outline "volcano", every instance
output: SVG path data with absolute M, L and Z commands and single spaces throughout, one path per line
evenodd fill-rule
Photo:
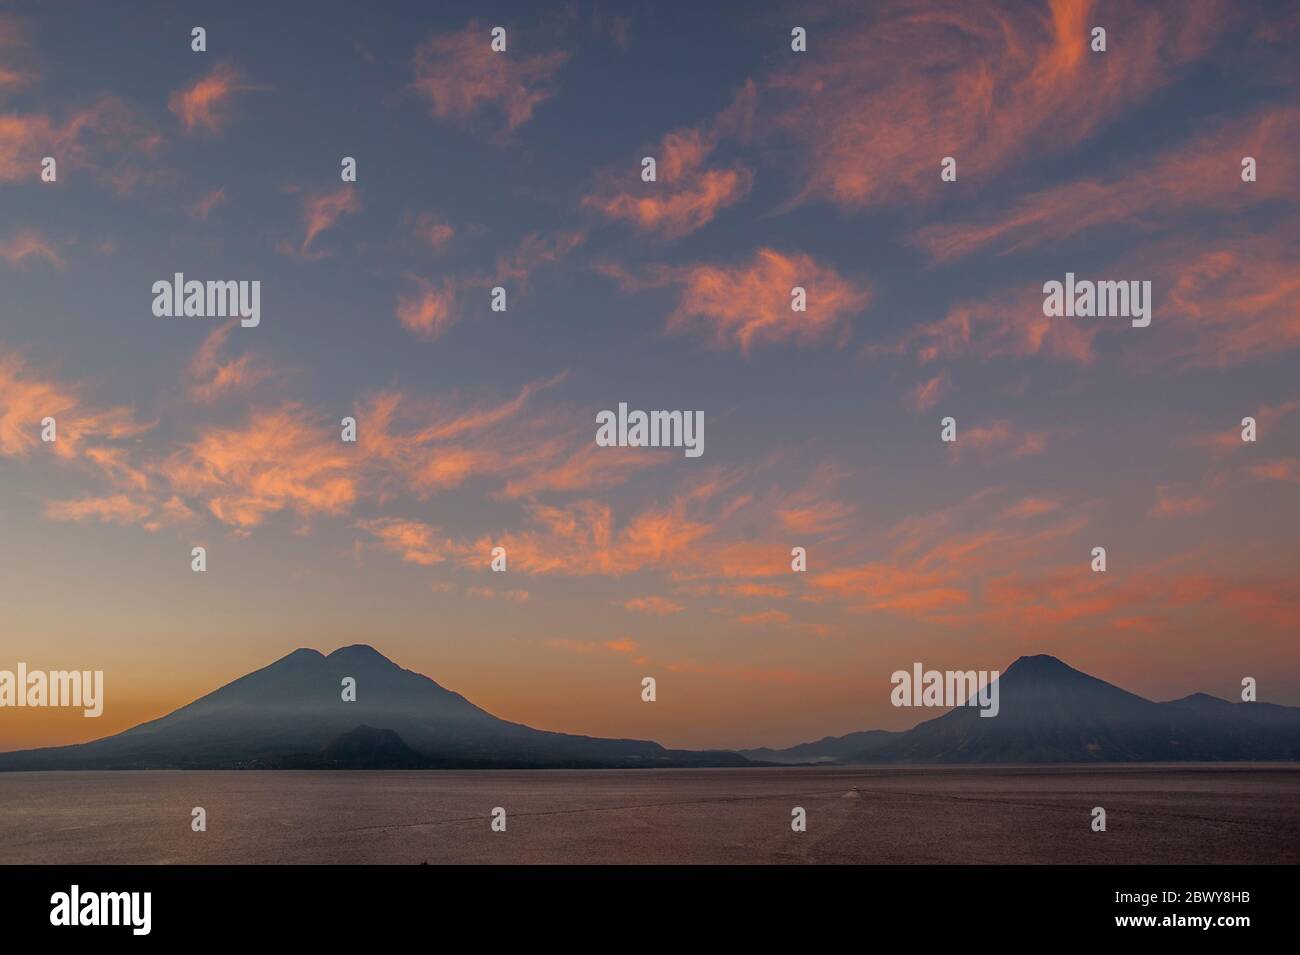
M 354 644 L 325 655 L 314 649 L 300 649 L 165 716 L 113 736 L 88 743 L 0 754 L 0 770 L 311 768 L 601 768 L 747 765 L 748 761 L 734 753 L 669 750 L 651 741 L 600 738 L 543 731 L 496 717 L 424 675 L 400 667 L 372 647 Z M 355 701 L 343 701 L 343 679 L 355 680 Z
M 977 706 L 958 706 L 903 733 L 856 733 L 780 750 L 769 749 L 740 751 L 753 758 L 786 763 L 825 762 L 852 763 L 1048 763 L 1290 760 L 1300 759 L 1300 708 L 1261 703 L 1235 703 L 1200 693 L 1170 702 L 1154 702 L 1073 668 L 1051 655 L 1020 656 L 996 681 L 1001 709 L 996 717 L 983 719 Z

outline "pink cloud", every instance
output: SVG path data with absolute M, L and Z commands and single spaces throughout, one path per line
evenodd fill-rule
M 219 63 L 208 73 L 190 85 L 172 93 L 168 100 L 168 107 L 180 120 L 186 133 L 204 131 L 213 134 L 218 133 L 231 122 L 231 101 L 235 95 L 255 89 L 245 78 L 242 72 L 229 63 Z

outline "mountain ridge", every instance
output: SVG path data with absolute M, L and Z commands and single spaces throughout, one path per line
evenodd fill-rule
M 1019 657 L 998 676 L 999 716 L 985 719 L 974 706 L 959 706 L 919 723 L 908 730 L 871 738 L 871 745 L 859 748 L 843 746 L 843 741 L 882 731 L 866 731 L 780 749 L 741 749 L 738 753 L 778 763 L 829 762 L 843 764 L 905 763 L 1046 763 L 1300 760 L 1300 708 L 1264 703 L 1235 703 L 1200 693 L 1165 703 L 1154 702 L 1078 670 L 1047 653 Z
M 326 654 L 303 647 L 234 680 L 163 716 L 102 739 L 74 745 L 0 753 L 0 770 L 278 768 L 323 765 L 346 767 L 348 747 L 338 743 L 359 730 L 391 731 L 398 739 L 385 747 L 397 769 L 412 761 L 403 748 L 416 752 L 422 766 L 450 768 L 747 766 L 750 762 L 732 752 L 670 750 L 652 741 L 602 738 L 545 731 L 498 718 L 426 676 L 399 666 L 368 644 L 352 644 Z M 372 747 L 358 749 L 356 762 L 375 769 L 383 763 Z M 355 679 L 356 700 L 342 700 L 343 678 Z
M 80 744 L 0 753 L 0 771 L 80 769 L 333 769 L 729 767 L 779 764 L 1141 762 L 1300 759 L 1300 708 L 1264 703 L 1236 703 L 1199 692 L 1168 702 L 1153 702 L 1042 654 L 1019 657 L 998 676 L 999 713 L 986 719 L 975 706 L 957 706 L 903 731 L 867 730 L 777 749 L 693 751 L 668 749 L 653 741 L 556 733 L 501 719 L 423 674 L 399 666 L 370 645 L 352 644 L 327 653 L 301 647 L 164 715 L 108 737 Z M 341 690 L 346 676 L 355 680 L 355 701 L 344 702 Z

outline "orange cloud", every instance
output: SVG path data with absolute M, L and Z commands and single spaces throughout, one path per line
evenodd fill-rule
M 32 85 L 36 79 L 36 71 L 25 61 L 30 59 L 30 42 L 25 22 L 9 15 L 0 14 L 0 95 L 6 95 Z
M 1275 577 L 1266 573 L 1233 576 L 1182 572 L 1158 568 L 1123 579 L 1089 572 L 1086 563 L 1027 573 L 1015 573 L 990 581 L 983 589 L 988 609 L 984 619 L 993 626 L 1034 629 L 1084 623 L 1092 626 L 1108 618 L 1121 628 L 1128 627 L 1135 618 L 1150 623 L 1152 615 L 1143 611 L 1156 608 L 1166 614 L 1183 609 L 1195 609 L 1199 615 L 1222 613 L 1229 619 L 1282 629 L 1300 626 L 1300 602 L 1291 577 Z
M 739 622 L 746 625 L 784 624 L 791 622 L 791 615 L 785 612 L 773 609 L 753 614 L 745 615 L 738 618 Z
M 210 402 L 225 394 L 247 389 L 271 377 L 272 371 L 256 363 L 250 354 L 224 362 L 220 360 L 219 353 L 239 319 L 235 319 L 218 326 L 207 336 L 196 352 L 190 364 L 190 375 L 195 380 L 190 389 L 191 398 L 203 402 Z
M 1253 476 L 1266 480 L 1296 484 L 1300 484 L 1300 458 L 1291 457 L 1270 460 L 1250 467 L 1249 471 Z
M 498 596 L 509 601 L 520 603 L 527 602 L 531 599 L 528 591 L 519 589 L 499 590 L 489 587 L 472 587 L 465 590 L 466 595 L 483 599 L 491 599 Z
M 1038 519 L 1058 510 L 1053 500 L 1026 498 L 990 518 L 985 511 L 997 494 L 981 492 L 950 508 L 902 520 L 886 535 L 896 542 L 886 558 L 860 563 L 843 561 L 809 576 L 808 584 L 815 593 L 847 602 L 851 613 L 884 612 L 957 626 L 967 625 L 983 612 L 979 585 L 988 568 L 1039 563 L 1064 541 L 1072 540 L 1087 524 L 1079 515 L 1065 515 L 1050 523 Z M 974 526 L 974 530 L 962 530 L 961 522 Z
M 680 129 L 669 133 L 648 154 L 656 159 L 656 182 L 641 182 L 639 167 L 603 173 L 599 189 L 583 198 L 581 203 L 612 219 L 625 221 L 642 231 L 675 238 L 694 232 L 714 219 L 720 210 L 741 201 L 748 193 L 753 181 L 753 171 L 739 164 L 717 169 L 704 166 L 725 136 L 748 130 L 752 121 L 755 97 L 755 85 L 748 83 L 731 106 L 707 127 Z
M 1103 321 L 1055 319 L 1043 315 L 1040 285 L 1009 296 L 1001 296 L 985 301 L 965 302 L 952 306 L 942 320 L 914 325 L 892 343 L 868 345 L 862 355 L 870 357 L 912 354 L 921 365 L 938 360 L 972 357 L 984 359 L 1007 356 L 1020 357 L 1043 355 L 1057 360 L 1086 365 L 1096 360 L 1092 341 L 1107 326 Z
M 785 343 L 812 344 L 834 338 L 843 341 L 848 335 L 847 319 L 867 306 L 872 296 L 870 287 L 856 284 L 805 254 L 787 254 L 761 247 L 749 263 L 735 266 L 704 264 L 658 270 L 648 284 L 680 286 L 680 299 L 666 326 L 671 331 L 701 330 L 717 347 L 735 347 L 747 355 L 756 345 Z M 801 312 L 792 309 L 792 289 L 797 286 L 806 289 L 808 310 Z M 635 288 L 638 280 L 622 277 L 624 287 Z M 605 270 L 618 277 L 617 270 Z
M 1169 324 L 1168 345 L 1157 358 L 1187 367 L 1224 367 L 1270 358 L 1300 346 L 1300 252 L 1293 224 L 1275 231 L 1238 240 L 1227 239 L 1193 243 L 1179 241 L 1149 253 L 1158 281 L 1153 320 Z
M 1055 499 L 1038 497 L 1027 497 L 1001 512 L 998 520 L 1030 519 L 1052 513 L 1059 509 L 1060 505 Z
M 473 283 L 484 287 L 511 282 L 526 287 L 533 272 L 543 266 L 556 265 L 586 241 L 586 233 L 579 230 L 565 230 L 548 237 L 537 233 L 528 234 L 513 252 L 500 258 L 491 276 L 481 276 Z
M 897 611 L 923 616 L 935 610 L 968 603 L 970 599 L 968 591 L 952 581 L 951 576 L 936 572 L 927 573 L 904 569 L 881 561 L 819 573 L 811 582 L 814 588 L 854 601 L 854 609 L 860 612 L 874 610 Z
M 582 436 L 577 437 L 581 442 L 577 450 L 558 461 L 542 461 L 531 467 L 521 477 L 509 479 L 503 493 L 508 497 L 533 497 L 542 492 L 574 493 L 607 488 L 624 483 L 631 474 L 648 468 L 667 465 L 674 459 L 671 454 L 645 449 L 599 447 Z
M 1241 437 L 1241 428 L 1239 423 L 1230 429 L 1194 435 L 1182 441 L 1186 446 L 1203 448 L 1217 454 L 1233 452 L 1249 446 Z M 1278 421 L 1300 408 L 1300 399 L 1292 399 L 1277 405 L 1264 405 L 1252 414 L 1256 422 L 1257 438 L 1268 432 Z
M 446 560 L 446 552 L 451 549 L 450 542 L 441 536 L 438 528 L 420 522 L 393 518 L 380 518 L 357 522 L 356 526 L 376 537 L 384 548 L 400 555 L 404 561 L 422 566 L 430 566 Z
M 776 585 L 749 583 L 727 584 L 717 584 L 715 590 L 722 596 L 745 597 L 784 597 L 789 596 L 790 592 L 787 588 Z
M 108 493 L 45 503 L 44 516 L 55 520 L 72 521 L 96 520 L 123 524 L 138 523 L 150 530 L 190 519 L 188 508 L 178 498 L 161 496 L 156 490 L 149 465 L 136 463 L 137 449 L 131 441 L 153 428 L 155 424 L 140 421 L 132 410 L 123 406 L 101 407 L 86 401 L 79 386 L 57 381 L 29 368 L 18 355 L 0 350 L 0 454 L 22 458 L 38 447 L 62 463 L 79 465 L 104 478 L 112 490 Z M 43 418 L 54 418 L 56 440 L 47 444 L 40 442 Z
M 490 47 L 491 38 L 488 28 L 473 19 L 460 31 L 434 35 L 416 49 L 412 65 L 414 89 L 426 99 L 430 116 L 440 120 L 467 121 L 486 109 L 495 109 L 504 115 L 506 131 L 513 130 L 529 120 L 537 106 L 553 95 L 556 75 L 569 56 L 563 51 L 530 54 L 518 52 L 519 33 L 514 34 L 506 52 L 493 52 Z
M 927 227 L 915 234 L 913 241 L 939 260 L 951 260 L 990 245 L 1010 251 L 1034 247 L 1103 226 L 1140 222 L 1147 227 L 1196 207 L 1235 211 L 1252 204 L 1300 198 L 1300 183 L 1286 173 L 1300 149 L 1300 107 L 1265 110 L 1159 154 L 1152 161 L 1126 165 L 1111 179 L 1085 179 L 1023 197 L 1007 211 L 975 221 L 950 223 Z M 1241 157 L 1256 158 L 1259 179 L 1252 183 L 1241 182 Z
M 56 439 L 46 446 L 52 454 L 64 459 L 73 459 L 86 450 L 113 441 L 135 437 L 150 429 L 153 425 L 140 422 L 132 410 L 123 406 L 95 407 L 84 400 L 78 387 L 58 382 L 30 369 L 18 355 L 0 348 L 0 454 L 23 457 L 40 443 L 41 420 L 46 417 L 56 418 Z
M 163 145 L 163 139 L 151 123 L 136 110 L 114 96 L 100 95 L 85 106 L 73 112 L 61 124 L 47 114 L 0 114 L 0 182 L 39 178 L 43 156 L 53 156 L 57 159 L 60 182 L 66 181 L 68 171 L 88 169 L 96 180 L 105 182 L 119 193 L 129 193 L 141 179 L 154 174 L 151 164 Z
M 772 507 L 773 514 L 784 529 L 794 534 L 821 536 L 843 531 L 848 521 L 857 510 L 856 505 L 831 497 L 833 486 L 846 476 L 832 465 L 824 464 L 816 469 L 803 488 L 778 496 Z
M 1203 494 L 1196 492 L 1182 491 L 1167 485 L 1157 485 L 1156 490 L 1156 499 L 1150 514 L 1158 518 L 1166 518 L 1200 514 L 1209 508 L 1211 500 Z
M 206 221 L 214 208 L 225 201 L 225 191 L 223 186 L 210 192 L 198 200 L 190 209 L 191 216 L 201 221 Z
M 948 445 L 949 454 L 954 461 L 959 460 L 963 452 L 971 450 L 984 450 L 1012 445 L 1011 453 L 1013 457 L 1022 457 L 1040 454 L 1045 450 L 1048 436 L 1045 431 L 1017 431 L 1009 420 L 999 419 L 984 425 L 977 425 L 963 428 L 959 423 L 955 442 Z
M 711 532 L 710 525 L 687 517 L 679 504 L 665 508 L 650 508 L 634 516 L 620 529 L 616 529 L 612 509 L 606 504 L 584 499 L 564 507 L 532 503 L 527 509 L 532 529 L 480 539 L 469 551 L 486 555 L 494 545 L 506 547 L 511 568 L 527 574 L 591 575 L 622 576 L 646 568 L 668 569 L 692 559 L 692 547 Z
M 680 612 L 685 609 L 682 605 L 659 596 L 648 596 L 627 600 L 623 605 L 626 610 L 641 612 L 663 616 Z
M 843 529 L 845 521 L 856 511 L 856 507 L 846 502 L 833 500 L 822 500 L 776 510 L 776 515 L 783 527 L 793 533 L 805 535 L 819 535 Z
M 591 641 L 579 641 L 568 639 L 555 639 L 544 641 L 546 646 L 554 648 L 567 650 L 571 652 L 587 654 L 604 651 L 620 654 L 628 654 L 635 653 L 638 647 L 637 642 L 629 638 L 621 638 L 616 640 L 599 642 Z
M 164 461 L 160 469 L 178 492 L 200 497 L 216 519 L 242 531 L 261 524 L 271 514 L 290 510 L 304 520 L 316 515 L 340 515 L 357 499 L 357 451 L 341 441 L 338 431 L 296 403 L 284 403 L 275 409 L 253 410 L 244 426 L 212 427 Z
M 417 284 L 414 293 L 398 295 L 396 315 L 402 325 L 418 337 L 431 341 L 436 340 L 466 312 L 487 310 L 486 296 L 467 308 L 460 300 L 468 297 L 469 291 L 513 284 L 511 295 L 527 289 L 532 274 L 541 267 L 557 265 L 586 240 L 586 233 L 569 229 L 548 237 L 535 233 L 527 235 L 513 251 L 498 258 L 493 269 L 460 275 L 445 275 L 435 282 L 416 276 L 409 277 Z
M 858 26 L 840 24 L 821 32 L 817 53 L 797 58 L 769 79 L 770 113 L 762 127 L 781 133 L 805 155 L 807 184 L 796 201 L 819 197 L 850 209 L 933 196 L 941 186 L 938 166 L 943 155 L 957 158 L 959 179 L 981 183 L 1032 155 L 1057 152 L 1076 144 L 1159 89 L 1205 53 L 1223 29 L 1226 9 L 1220 2 L 1199 3 L 1173 18 L 1160 8 L 1080 0 L 1052 0 L 1038 8 L 1007 2 L 956 5 L 938 0 L 897 0 L 872 7 L 872 15 Z M 1094 55 L 1088 48 L 1090 27 L 1104 23 L 1118 51 Z
M 395 315 L 404 328 L 422 338 L 432 341 L 441 336 L 456 320 L 456 283 L 454 278 L 448 277 L 437 283 L 416 277 L 417 291 L 412 295 L 399 295 Z
M 33 258 L 42 259 L 57 267 L 62 268 L 65 262 L 38 232 L 29 229 L 21 231 L 8 239 L 0 240 L 0 256 L 11 265 L 18 266 Z
M 908 401 L 917 411 L 924 411 L 936 405 L 948 391 L 950 382 L 946 369 L 938 375 L 920 383 L 909 392 Z
M 180 120 L 186 132 L 191 133 L 200 130 L 215 134 L 229 124 L 231 116 L 231 100 L 237 94 L 255 89 L 233 65 L 221 62 L 207 74 L 189 86 L 173 92 L 168 99 L 168 107 Z
M 305 196 L 302 205 L 302 215 L 305 227 L 305 235 L 301 244 L 296 250 L 284 243 L 280 247 L 281 252 L 289 252 L 303 259 L 322 259 L 327 254 L 313 248 L 313 243 L 319 235 L 330 228 L 343 216 L 357 213 L 361 208 L 361 202 L 354 186 L 344 185 L 332 191 Z
M 55 520 L 68 521 L 80 521 L 94 519 L 107 523 L 132 524 L 144 522 L 151 514 L 149 506 L 133 500 L 125 493 L 101 497 L 90 497 L 74 500 L 47 502 L 44 509 L 45 516 Z
M 449 401 L 419 401 L 395 392 L 379 393 L 361 404 L 357 418 L 365 424 L 359 431 L 358 448 L 371 468 L 382 470 L 379 489 L 385 493 L 395 487 L 411 491 L 423 499 L 440 490 L 461 485 L 471 477 L 502 477 L 524 479 L 535 468 L 553 465 L 564 451 L 560 440 L 538 440 L 536 423 L 520 419 L 523 411 L 534 395 L 555 385 L 563 376 L 525 385 L 513 399 L 496 404 L 464 409 Z
M 432 213 L 426 212 L 419 215 L 412 224 L 411 228 L 416 237 L 431 249 L 439 250 L 445 247 L 455 235 L 455 229 L 450 225 L 442 221 Z

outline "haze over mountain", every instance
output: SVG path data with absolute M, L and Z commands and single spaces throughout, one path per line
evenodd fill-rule
M 783 763 L 837 762 L 842 763 L 998 763 L 1300 760 L 1300 708 L 1261 703 L 1235 703 L 1200 693 L 1167 703 L 1150 701 L 1072 668 L 1051 655 L 1021 656 L 997 679 L 1001 710 L 995 718 L 981 717 L 978 707 L 960 706 L 901 733 L 875 731 L 825 739 L 780 750 L 762 749 L 740 751 L 751 758 Z
M 298 650 L 159 719 L 90 743 L 0 754 L 0 770 L 286 768 L 290 769 L 543 768 L 614 768 L 754 765 L 754 761 L 777 763 L 998 763 L 1300 760 L 1300 709 L 1263 703 L 1235 703 L 1202 694 L 1164 703 L 1152 702 L 1044 655 L 1020 657 L 997 680 L 1000 707 L 996 718 L 981 717 L 977 707 L 960 706 L 904 732 L 874 730 L 823 739 L 780 750 L 756 749 L 736 753 L 669 750 L 651 741 L 589 737 L 543 731 L 497 718 L 427 677 L 399 667 L 370 646 L 353 645 L 326 655 L 311 649 Z M 356 679 L 356 702 L 341 700 L 343 678 Z
M 747 760 L 735 754 L 668 750 L 653 741 L 606 739 L 541 731 L 497 718 L 425 676 L 399 667 L 370 646 L 352 645 L 324 655 L 313 649 L 300 649 L 169 714 L 116 735 L 89 743 L 0 754 L 0 770 L 199 768 L 442 768 L 465 767 L 651 767 L 747 765 Z M 346 676 L 356 680 L 356 702 L 342 701 L 342 681 Z

